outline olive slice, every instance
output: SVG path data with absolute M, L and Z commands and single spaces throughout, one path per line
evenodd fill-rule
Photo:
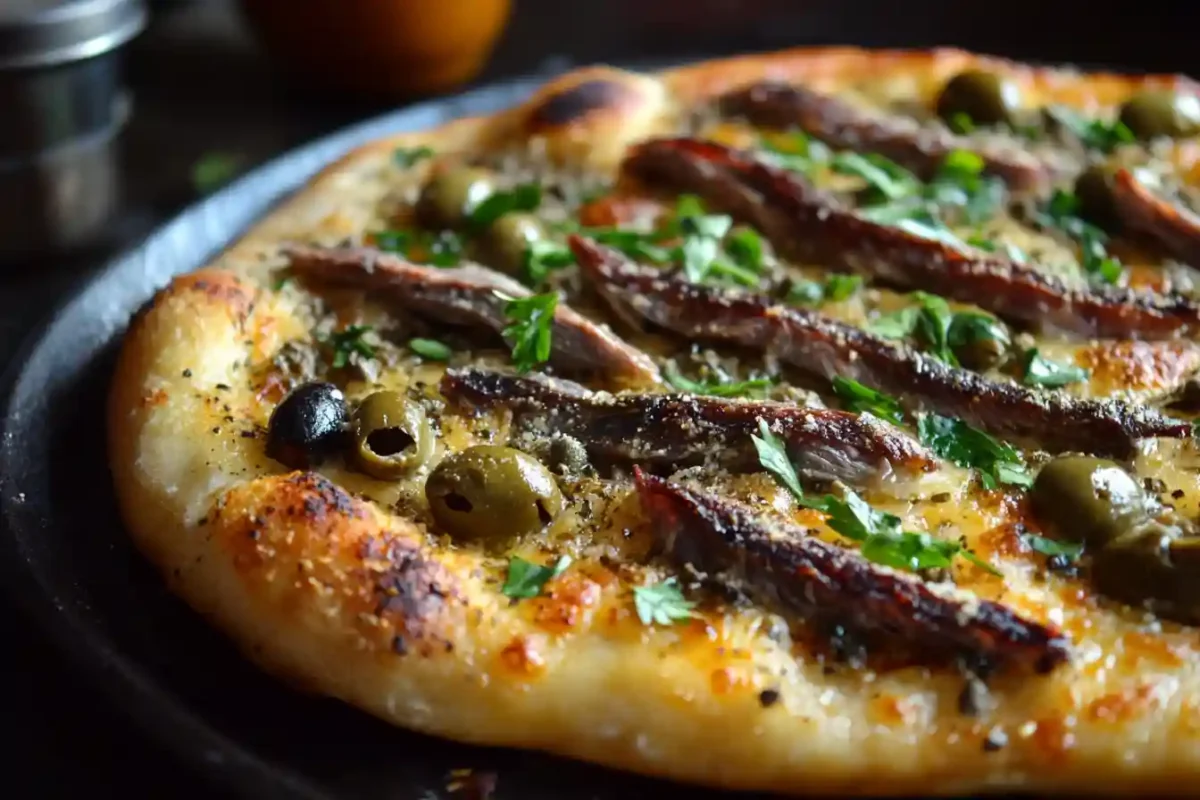
M 376 478 L 387 480 L 399 478 L 414 471 L 427 462 L 433 452 L 434 436 L 425 412 L 421 405 L 394 391 L 380 391 L 367 396 L 360 405 L 355 415 L 353 461 L 361 471 Z
M 1044 526 L 1058 537 L 1087 544 L 1091 547 L 1100 547 L 1130 531 L 1148 518 L 1148 502 L 1141 486 L 1129 473 L 1112 461 L 1093 457 L 1068 455 L 1055 458 L 1040 471 L 1031 490 L 1031 498 L 1035 515 Z
M 1015 123 L 1022 101 L 1020 90 L 1012 81 L 993 72 L 974 69 L 958 73 L 946 83 L 937 100 L 936 109 L 938 116 L 949 123 L 954 123 L 963 115 L 976 125 L 986 126 Z
M 421 191 L 415 209 L 417 221 L 428 228 L 441 229 L 462 227 L 473 210 L 494 192 L 494 177 L 491 172 L 480 168 L 464 166 L 455 166 L 433 174 Z

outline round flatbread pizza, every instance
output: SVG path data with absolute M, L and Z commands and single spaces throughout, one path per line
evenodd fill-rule
M 1035 67 L 954 50 L 903 52 L 835 48 L 746 56 L 642 75 L 600 66 L 563 74 L 513 110 L 376 141 L 335 161 L 203 269 L 173 279 L 131 323 L 111 386 L 109 427 L 112 474 L 128 531 L 178 594 L 278 678 L 407 728 L 463 742 L 534 749 L 699 785 L 786 793 L 937 794 L 988 790 L 1186 792 L 1200 773 L 1200 458 L 1191 423 L 1200 407 L 1200 95 L 1191 79 Z

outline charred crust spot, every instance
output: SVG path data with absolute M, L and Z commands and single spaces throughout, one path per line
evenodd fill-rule
M 376 615 L 395 624 L 395 634 L 392 641 L 392 651 L 400 655 L 415 653 L 425 656 L 438 652 L 453 652 L 453 643 L 438 635 L 437 621 L 449 604 L 462 602 L 462 598 L 452 582 L 452 577 L 441 564 L 426 557 L 415 543 L 387 537 L 369 541 L 364 547 L 363 556 L 366 561 L 380 560 L 387 564 L 377 576 L 375 591 L 378 601 Z
M 764 708 L 769 708 L 775 705 L 780 700 L 780 692 L 776 689 L 764 689 L 759 694 L 758 698 L 760 705 Z
M 256 292 L 233 273 L 220 269 L 206 269 L 195 273 L 177 277 L 161 295 L 162 299 L 173 296 L 183 296 L 189 293 L 195 293 L 203 295 L 205 299 L 225 309 L 240 323 L 244 322 L 253 310 Z
M 570 125 L 584 119 L 593 112 L 608 108 L 620 108 L 637 103 L 638 93 L 624 83 L 602 78 L 595 78 L 575 85 L 547 98 L 532 110 L 529 119 L 529 128 L 538 129 Z
M 286 478 L 286 483 L 294 488 L 303 495 L 302 501 L 288 509 L 290 515 L 301 514 L 307 519 L 320 523 L 330 516 L 361 518 L 365 517 L 365 511 L 351 496 L 331 481 L 316 473 L 310 472 L 296 472 Z

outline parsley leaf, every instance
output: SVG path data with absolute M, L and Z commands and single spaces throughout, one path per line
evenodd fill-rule
M 754 273 L 761 272 L 765 262 L 763 239 L 758 232 L 750 228 L 738 227 L 727 236 L 725 243 L 725 247 L 728 254 L 738 264 Z
M 1110 121 L 1088 117 L 1068 107 L 1055 105 L 1046 108 L 1045 112 L 1052 122 L 1061 126 L 1077 137 L 1086 147 L 1109 153 L 1121 145 L 1133 143 L 1137 138 L 1124 122 L 1116 119 Z
M 1047 538 L 1039 535 L 1027 533 L 1020 537 L 1033 551 L 1051 557 L 1060 556 L 1070 561 L 1074 561 L 1082 555 L 1084 548 L 1083 544 Z
M 960 207 L 966 222 L 975 226 L 993 215 L 1003 200 L 1005 193 L 1003 181 L 997 178 L 984 175 L 985 161 L 978 153 L 965 150 L 954 150 L 947 154 L 925 192 L 927 198 L 939 204 Z
M 719 378 L 700 381 L 690 379 L 680 374 L 674 363 L 670 362 L 664 370 L 664 378 L 674 388 L 680 391 L 694 394 L 721 397 L 761 397 L 772 384 L 771 379 L 752 379 L 735 382 L 728 382 Z
M 1028 489 L 1032 484 L 1032 478 L 1028 473 L 1022 457 L 1015 448 L 969 425 L 961 420 L 930 413 L 921 416 L 918 421 L 918 433 L 920 440 L 936 454 L 966 468 L 976 469 L 985 488 L 992 490 L 1002 483 Z
M 866 182 L 867 188 L 861 202 L 869 205 L 896 200 L 916 194 L 920 189 L 921 183 L 912 173 L 889 159 L 874 153 L 860 153 L 852 151 L 843 151 L 835 154 L 829 165 L 833 171 L 858 177 Z
M 953 366 L 958 366 L 958 361 L 949 345 L 949 331 L 955 315 L 944 298 L 923 292 L 915 292 L 913 296 L 921 303 L 915 322 L 915 332 L 924 343 L 928 352 L 935 357 Z
M 1024 359 L 1024 373 L 1023 380 L 1026 385 L 1056 388 L 1087 380 L 1089 373 L 1086 369 L 1070 364 L 1064 364 L 1052 361 L 1042 356 L 1035 347 L 1026 351 Z
M 726 215 L 705 215 L 698 199 L 690 195 L 685 195 L 680 199 L 676 216 L 676 225 L 683 240 L 680 246 L 684 273 L 689 281 L 699 283 L 705 280 L 721 252 L 721 241 L 732 227 L 732 218 Z
M 418 264 L 428 264 L 439 267 L 452 267 L 458 265 L 464 254 L 464 245 L 461 238 L 455 232 L 447 230 L 435 232 L 423 231 L 384 230 L 374 235 L 375 246 L 384 251 L 398 253 L 408 260 Z
M 887 339 L 902 339 L 908 337 L 915 330 L 919 309 L 911 306 L 887 313 L 868 321 L 866 327 L 868 331 Z
M 901 424 L 903 420 L 902 410 L 898 401 L 891 396 L 870 388 L 855 380 L 836 375 L 832 382 L 833 390 L 848 410 L 859 413 L 868 412 L 882 419 L 895 424 Z
M 997 341 L 1007 346 L 1010 340 L 1007 330 L 994 318 L 986 314 L 975 312 L 961 312 L 955 314 L 947 331 L 947 342 L 951 348 L 960 348 L 984 341 Z
M 802 305 L 816 305 L 826 301 L 839 302 L 848 299 L 860 290 L 863 284 L 862 275 L 835 273 L 827 276 L 823 282 L 804 280 L 797 280 L 792 282 L 785 297 L 786 302 Z
M 418 337 L 410 340 L 408 345 L 411 350 L 424 359 L 432 361 L 448 361 L 453 353 L 452 349 L 443 343 L 432 339 Z
M 1046 205 L 1034 215 L 1036 221 L 1043 226 L 1057 228 L 1076 240 L 1080 246 L 1080 265 L 1089 276 L 1108 284 L 1116 284 L 1123 273 L 1123 266 L 1119 260 L 1109 255 L 1106 249 L 1107 235 L 1099 228 L 1080 217 L 1081 202 L 1076 194 L 1062 190 L 1056 190 Z
M 543 284 L 551 271 L 564 268 L 575 263 L 575 257 L 572 251 L 565 245 L 554 241 L 538 239 L 531 242 L 525 251 L 523 272 L 526 284 L 536 288 Z
M 767 152 L 769 159 L 785 169 L 809 175 L 828 163 L 831 157 L 831 153 L 827 145 L 799 131 L 794 131 L 783 134 L 774 134 L 760 139 L 759 146 Z
M 469 226 L 475 230 L 483 229 L 505 214 L 516 211 L 534 211 L 540 206 L 542 198 L 541 186 L 536 183 L 526 183 L 515 186 L 512 190 L 494 192 L 472 209 L 468 215 Z
M 396 148 L 393 152 L 393 161 L 400 167 L 405 169 L 410 168 L 419 162 L 433 156 L 435 152 L 429 147 L 424 145 L 413 148 L 406 148 L 402 147 Z
M 550 292 L 516 299 L 506 298 L 505 316 L 511 322 L 501 333 L 512 345 L 511 359 L 520 373 L 528 372 L 537 364 L 546 362 L 550 356 L 552 344 L 552 327 L 558 300 L 557 292 Z
M 341 331 L 330 334 L 325 341 L 333 350 L 332 367 L 336 369 L 345 367 L 351 359 L 352 355 L 356 354 L 365 358 L 373 358 L 375 354 L 375 348 L 364 340 L 364 336 L 372 330 L 371 326 L 357 325 L 350 325 Z
M 551 566 L 543 566 L 518 557 L 511 558 L 508 567 L 506 580 L 501 590 L 504 595 L 513 598 L 533 598 L 540 594 L 545 583 L 561 574 L 568 568 L 572 561 L 571 556 L 563 555 Z
M 798 477 L 786 454 L 782 441 L 770 432 L 764 420 L 759 419 L 760 437 L 752 436 L 762 466 L 794 496 L 799 504 L 826 513 L 829 527 L 847 538 L 860 543 L 862 556 L 868 560 L 898 569 L 911 570 L 950 566 L 954 555 L 960 555 L 993 574 L 998 574 L 994 568 L 965 549 L 959 543 L 937 540 L 927 534 L 900 530 L 900 518 L 892 514 L 874 509 L 853 491 L 846 489 L 841 499 L 829 494 L 815 500 L 806 497 L 800 486 Z
M 663 239 L 668 238 L 670 234 L 660 233 L 652 233 L 614 228 L 584 228 L 579 231 L 602 244 L 619 250 L 635 260 L 657 265 L 669 264 L 673 256 L 672 250 L 657 243 Z
M 677 586 L 674 578 L 670 578 L 662 583 L 639 586 L 633 589 L 635 608 L 640 621 L 645 625 L 657 624 L 667 626 L 677 621 L 688 619 L 694 616 L 693 611 L 695 604 L 685 599 Z

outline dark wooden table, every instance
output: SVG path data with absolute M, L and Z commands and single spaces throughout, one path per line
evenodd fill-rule
M 1117 63 L 1149 69 L 1199 73 L 1189 38 L 1172 34 L 1181 23 L 1187 4 L 1140 3 L 1138 16 L 1097 20 L 1080 3 L 1008 2 L 1003 14 L 981 13 L 977 4 L 942 2 L 883 3 L 697 0 L 616 0 L 603 3 L 564 3 L 553 0 L 518 0 L 516 17 L 481 82 L 538 71 L 552 72 L 575 63 L 606 59 L 620 61 L 651 53 L 657 58 L 821 42 L 924 46 L 949 43 L 1022 57 Z M 247 168 L 291 147 L 386 108 L 322 95 L 281 79 L 255 49 L 226 2 L 209 0 L 159 17 L 131 50 L 127 74 L 135 95 L 135 114 L 124 139 L 128 195 L 109 243 L 90 252 L 41 261 L 0 273 L 0 366 L 8 362 L 13 351 L 48 310 L 116 252 L 128 246 L 196 197 L 190 182 L 191 168 L 201 156 L 214 150 L 237 154 Z M 212 797 L 213 790 L 191 776 L 61 666 L 58 655 L 13 610 L 0 605 L 4 685 L 0 709 L 0 764 L 7 796 L 25 798 L 80 796 Z

